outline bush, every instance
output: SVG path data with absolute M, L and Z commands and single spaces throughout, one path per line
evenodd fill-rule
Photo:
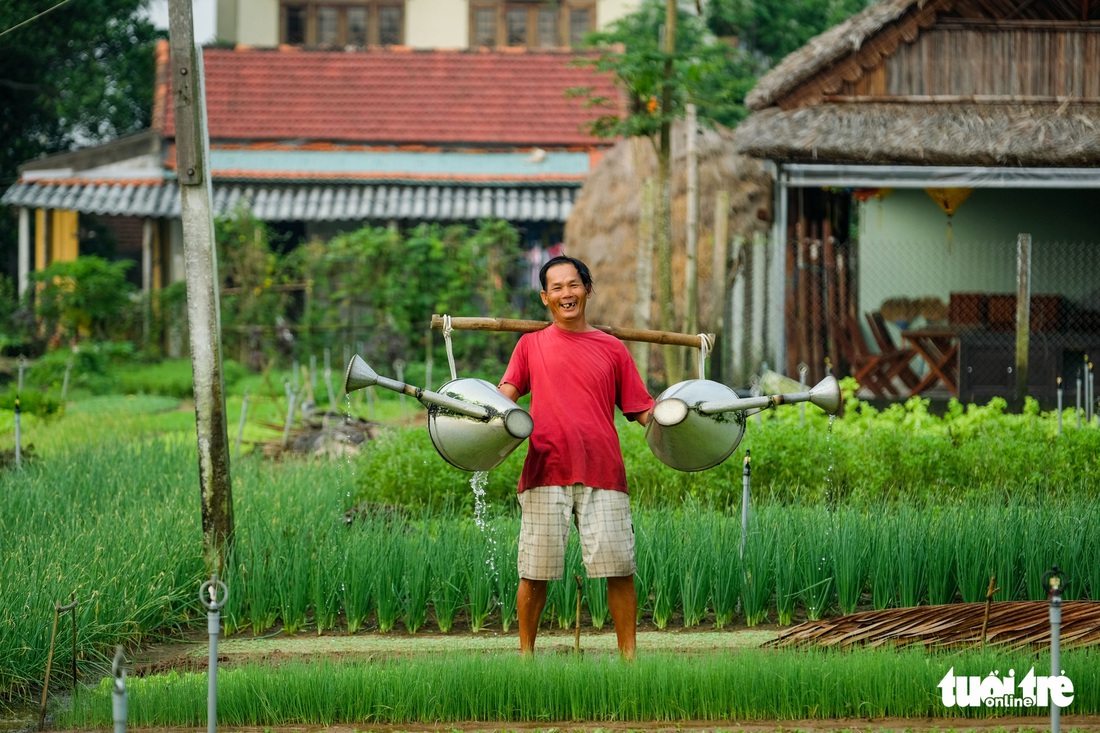
M 782 406 L 748 418 L 743 439 L 731 457 L 715 468 L 695 473 L 676 471 L 657 460 L 646 443 L 644 429 L 619 417 L 619 433 L 634 506 L 661 508 L 689 503 L 725 511 L 740 507 L 743 483 L 743 458 L 749 450 L 753 459 L 750 484 L 753 501 L 874 504 L 897 500 L 954 502 L 966 500 L 1087 496 L 1100 481 L 1100 430 L 1066 427 L 1059 437 L 1055 413 L 1041 413 L 1034 404 L 1022 414 L 1005 414 L 1003 400 L 994 399 L 986 406 L 953 404 L 942 418 L 929 413 L 927 400 L 916 399 L 880 411 L 850 398 L 843 417 L 833 419 L 808 404 L 803 425 L 799 406 Z M 359 498 L 401 506 L 418 507 L 472 506 L 471 475 L 449 466 L 434 450 L 424 421 L 415 427 L 392 429 L 368 447 L 361 460 Z M 501 466 L 491 472 L 486 490 L 490 502 L 512 501 L 527 446 L 521 445 Z
M 128 363 L 117 368 L 117 387 L 125 394 L 163 395 L 180 399 L 191 399 L 193 395 L 193 378 L 191 361 L 187 359 L 174 359 L 151 363 Z M 222 365 L 224 386 L 227 393 L 238 382 L 246 376 L 247 370 L 235 361 L 223 359 Z
M 37 294 L 37 314 L 46 333 L 55 338 L 107 340 L 124 334 L 134 316 L 133 302 L 129 296 L 135 288 L 126 278 L 126 272 L 134 263 L 128 259 L 113 263 L 99 257 L 88 256 L 69 261 L 53 263 L 44 269 L 30 274 L 33 281 L 41 284 Z
M 117 390 L 117 376 L 112 369 L 113 363 L 132 358 L 134 352 L 132 343 L 126 342 L 84 342 L 70 349 L 58 349 L 47 352 L 30 366 L 26 374 L 26 381 L 45 390 L 60 391 L 65 384 L 65 373 L 69 372 L 67 388 L 83 390 L 93 394 L 101 394 Z
M 42 418 L 49 418 L 59 415 L 63 410 L 63 405 L 60 400 L 53 396 L 36 390 L 25 390 L 19 392 L 16 385 L 11 385 L 7 393 L 0 394 L 0 409 L 14 410 L 18 398 L 20 411 L 25 414 L 33 414 Z

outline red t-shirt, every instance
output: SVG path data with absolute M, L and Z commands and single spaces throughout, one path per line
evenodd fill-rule
M 501 382 L 513 384 L 521 395 L 532 393 L 530 411 L 534 424 L 518 489 L 522 491 L 535 486 L 584 484 L 589 487 L 627 491 L 626 475 L 614 419 L 616 406 L 625 414 L 648 411 L 654 404 L 625 345 L 615 337 L 598 330 L 580 333 L 566 331 L 552 325 L 540 331 L 523 335 L 516 346 Z

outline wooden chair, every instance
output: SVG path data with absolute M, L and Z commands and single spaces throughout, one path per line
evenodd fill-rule
M 886 355 L 892 367 L 888 371 L 890 381 L 897 376 L 911 391 L 920 383 L 921 379 L 911 367 L 910 363 L 916 355 L 915 349 L 907 348 L 901 348 L 895 344 L 880 311 L 873 311 L 864 315 L 881 354 Z
M 854 317 L 847 317 L 846 322 L 846 346 L 849 353 L 846 355 L 850 365 L 852 375 L 860 385 L 878 397 L 896 396 L 898 392 L 897 388 L 887 376 L 889 372 L 889 364 L 882 354 L 872 352 L 866 343 L 858 323 Z

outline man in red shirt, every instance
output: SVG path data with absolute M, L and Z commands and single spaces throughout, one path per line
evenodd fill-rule
M 634 658 L 637 605 L 634 583 L 634 540 L 622 454 L 614 421 L 616 406 L 630 420 L 645 425 L 654 404 L 625 345 L 616 338 L 588 325 L 585 315 L 586 301 L 592 294 L 592 277 L 586 264 L 574 258 L 560 255 L 549 260 L 540 271 L 541 296 L 553 319 L 549 328 L 520 337 L 498 389 L 514 401 L 531 392 L 530 411 L 534 424 L 518 489 L 522 515 L 518 562 L 520 577 L 517 606 L 521 653 L 532 654 L 539 620 L 547 598 L 547 581 L 561 578 L 570 524 L 577 524 L 587 576 L 607 578 L 608 605 L 622 656 Z

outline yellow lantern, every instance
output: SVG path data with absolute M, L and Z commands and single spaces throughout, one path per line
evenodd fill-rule
M 932 198 L 947 216 L 947 241 L 949 249 L 952 242 L 952 218 L 958 208 L 969 196 L 972 192 L 973 188 L 924 188 L 925 192 Z

